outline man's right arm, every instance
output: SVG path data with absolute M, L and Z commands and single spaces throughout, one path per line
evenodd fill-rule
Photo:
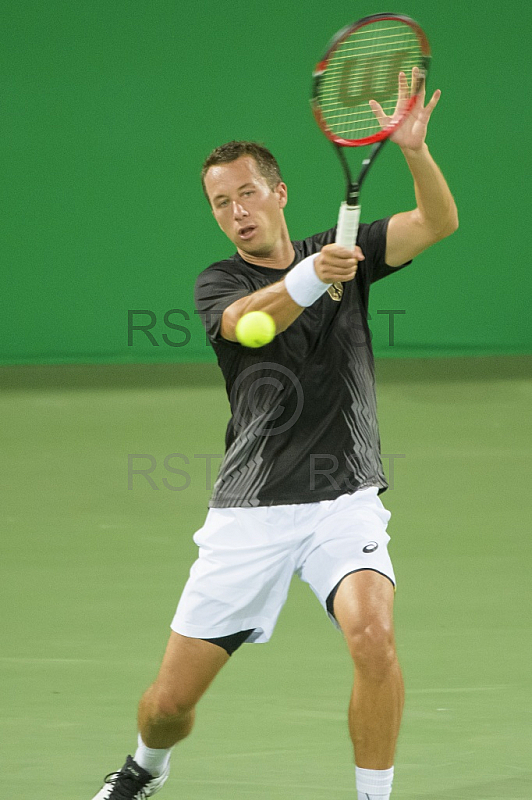
M 253 311 L 263 311 L 271 315 L 275 323 L 277 334 L 285 331 L 301 314 L 305 308 L 297 303 L 288 292 L 284 277 L 283 280 L 263 288 L 234 302 L 224 310 L 221 323 L 221 334 L 224 339 L 231 341 L 238 341 L 235 332 L 236 324 L 243 315 Z M 355 248 L 354 252 L 335 244 L 331 244 L 323 247 L 314 260 L 314 270 L 320 281 L 327 285 L 336 282 L 344 282 L 352 280 L 355 276 L 358 264 L 364 257 L 359 247 Z

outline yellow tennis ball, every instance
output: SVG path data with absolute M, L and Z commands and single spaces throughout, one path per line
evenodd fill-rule
M 276 331 L 275 323 L 270 314 L 262 311 L 254 311 L 243 315 L 238 321 L 235 330 L 236 337 L 241 344 L 247 347 L 254 348 L 261 347 L 270 342 L 274 338 Z

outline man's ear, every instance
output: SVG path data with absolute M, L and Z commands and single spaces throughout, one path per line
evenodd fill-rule
M 280 182 L 276 188 L 275 192 L 278 194 L 280 206 L 281 209 L 285 207 L 288 201 L 287 192 L 287 187 L 284 182 Z

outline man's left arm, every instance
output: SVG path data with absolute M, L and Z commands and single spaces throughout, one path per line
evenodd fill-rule
M 420 150 L 402 150 L 414 179 L 414 183 L 417 207 L 410 211 L 399 213 L 391 217 L 387 230 L 386 253 L 386 262 L 389 266 L 398 267 L 418 255 L 430 246 L 453 233 L 458 228 L 458 216 L 455 202 L 443 175 L 431 155 L 425 142 Z
M 393 215 L 389 221 L 386 244 L 386 263 L 392 267 L 398 267 L 418 255 L 430 246 L 454 232 L 458 226 L 458 215 L 455 202 L 445 179 L 430 153 L 425 141 L 429 119 L 441 95 L 439 89 L 434 93 L 429 103 L 424 108 L 424 99 L 425 93 L 423 89 L 410 115 L 390 138 L 401 148 L 413 177 L 417 205 L 415 209 Z M 407 79 L 404 73 L 400 73 L 398 107 L 405 102 L 409 94 Z M 390 118 L 385 116 L 379 104 L 371 100 L 372 109 L 382 125 L 388 124 Z M 414 72 L 412 76 L 412 86 L 417 76 Z

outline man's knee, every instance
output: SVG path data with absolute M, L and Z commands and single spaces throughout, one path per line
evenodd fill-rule
M 196 699 L 189 697 L 175 687 L 166 687 L 156 683 L 147 691 L 145 696 L 151 707 L 152 715 L 160 719 L 175 720 L 186 720 L 188 717 L 193 722 L 195 711 Z
M 345 628 L 344 634 L 356 668 L 375 680 L 383 679 L 394 666 L 397 660 L 394 635 L 392 622 L 376 619 L 366 622 L 360 621 Z

